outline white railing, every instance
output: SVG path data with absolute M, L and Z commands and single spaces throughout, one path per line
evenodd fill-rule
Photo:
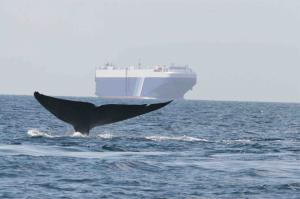
M 184 66 L 164 66 L 166 65 L 160 66 L 160 65 L 148 67 L 134 66 L 115 66 L 111 64 L 108 64 L 104 66 L 100 66 L 96 69 L 99 70 L 152 70 L 155 72 L 187 72 L 191 73 L 193 72 L 192 70 L 188 65 Z

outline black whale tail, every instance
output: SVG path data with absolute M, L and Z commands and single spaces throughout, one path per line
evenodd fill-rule
M 131 118 L 153 111 L 157 110 L 163 107 L 172 102 L 173 101 L 169 101 L 164 103 L 148 104 L 137 105 L 117 104 L 110 104 L 104 105 L 97 107 L 93 104 L 85 102 L 74 101 L 56 98 L 44 95 L 34 91 L 34 96 L 40 104 L 46 108 L 50 112 L 58 118 L 72 125 L 76 131 L 86 134 L 89 134 L 90 129 L 97 126 L 108 124 L 124 120 Z

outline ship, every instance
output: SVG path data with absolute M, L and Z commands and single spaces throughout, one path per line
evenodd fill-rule
M 197 81 L 197 74 L 188 66 L 176 66 L 172 65 L 168 66 L 160 66 L 160 65 L 148 67 L 143 67 L 139 64 L 138 66 L 115 66 L 111 64 L 106 64 L 103 66 L 99 66 L 96 70 L 95 76 L 96 90 L 95 94 L 99 97 L 104 98 L 126 98 L 149 99 L 183 99 L 185 94 L 194 87 Z

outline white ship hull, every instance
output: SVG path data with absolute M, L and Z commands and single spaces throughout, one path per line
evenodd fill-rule
M 157 99 L 178 99 L 183 98 L 186 92 L 192 89 L 192 88 L 196 83 L 196 75 L 190 70 L 171 70 L 168 68 L 164 68 L 163 70 L 145 69 L 131 69 L 126 68 L 122 69 L 100 69 L 96 71 L 96 95 L 100 97 L 109 98 L 134 98 Z

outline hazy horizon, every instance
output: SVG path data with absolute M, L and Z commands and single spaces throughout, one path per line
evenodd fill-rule
M 188 1 L 178 0 L 106 0 L 102 1 L 64 0 L 59 1 L 45 0 L 40 1 L 28 0 L 19 1 L 15 0 L 0 0 L 0 94 L 32 95 L 35 90 L 48 95 L 67 96 L 94 96 L 95 88 L 94 76 L 95 68 L 107 62 L 111 62 L 117 65 L 135 65 L 140 59 L 143 65 L 170 64 L 189 65 L 198 75 L 197 85 L 186 94 L 186 99 L 242 101 L 300 102 L 300 36 L 300 15 L 298 11 L 300 7 L 300 2 L 295 0 L 192 0 Z

